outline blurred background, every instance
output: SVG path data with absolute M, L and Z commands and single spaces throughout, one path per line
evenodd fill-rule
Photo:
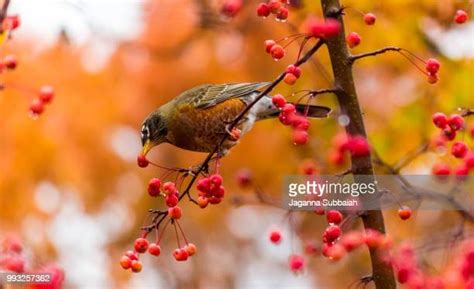
M 291 142 L 291 130 L 274 120 L 259 123 L 222 162 L 221 172 L 224 176 L 227 195 L 222 204 L 202 210 L 190 204 L 184 204 L 185 215 L 181 222 L 188 238 L 199 247 L 199 253 L 188 262 L 176 263 L 172 256 L 174 241 L 170 233 L 164 238 L 161 257 L 143 256 L 144 268 L 140 275 L 122 270 L 118 262 L 123 252 L 131 247 L 146 219 L 148 209 L 163 207 L 162 201 L 151 200 L 145 192 L 149 178 L 162 174 L 157 168 L 138 169 L 135 159 L 141 148 L 138 130 L 147 114 L 184 90 L 199 84 L 271 80 L 297 57 L 298 45 L 290 46 L 284 59 L 276 63 L 263 49 L 265 39 L 279 39 L 296 32 L 308 14 L 321 15 L 319 1 L 307 0 L 293 1 L 288 24 L 255 17 L 256 1 L 246 1 L 236 17 L 229 19 L 219 13 L 225 0 L 135 0 L 42 1 L 12 0 L 9 13 L 20 14 L 22 25 L 2 47 L 1 55 L 16 54 L 19 68 L 1 76 L 5 87 L 0 96 L 0 234 L 15 234 L 22 239 L 31 268 L 50 263 L 58 264 L 65 272 L 65 288 L 344 288 L 359 277 L 370 273 L 370 263 L 365 250 L 334 264 L 320 257 L 308 259 L 309 267 L 297 277 L 287 267 L 288 256 L 294 252 L 301 253 L 304 242 L 319 239 L 325 220 L 301 213 L 295 220 L 297 232 L 291 233 L 283 210 L 258 204 L 252 190 L 241 189 L 234 180 L 241 169 L 250 170 L 253 179 L 265 193 L 280 197 L 283 176 L 298 173 L 304 160 L 313 160 L 322 174 L 342 173 L 349 165 L 333 166 L 328 159 L 332 139 L 341 129 L 336 118 L 312 122 L 309 146 L 295 147 Z M 363 41 L 352 53 L 360 53 L 388 46 L 401 46 L 424 58 L 437 57 L 442 63 L 439 83 L 433 85 L 399 54 L 389 54 L 358 61 L 354 73 L 371 144 L 386 161 L 393 163 L 438 133 L 431 123 L 432 112 L 454 113 L 458 107 L 474 107 L 474 21 L 461 26 L 453 24 L 452 17 L 457 8 L 471 10 L 468 1 L 400 0 L 386 1 L 346 0 L 346 32 L 358 31 Z M 395 241 L 423 239 L 434 227 L 440 232 L 454 225 L 456 219 L 448 212 L 421 212 L 414 221 L 401 225 L 396 212 L 386 211 L 388 229 Z M 324 49 L 317 53 L 317 61 L 304 65 L 302 78 L 292 87 L 282 84 L 274 91 L 287 95 L 296 90 L 330 88 L 331 78 L 327 53 Z M 160 165 L 186 167 L 196 164 L 206 156 L 163 145 L 152 151 L 149 158 Z M 36 88 L 46 83 L 55 86 L 56 98 L 38 119 L 29 118 L 28 107 Z M 433 164 L 440 159 L 457 162 L 442 152 L 429 152 L 419 157 L 403 173 L 429 173 Z M 268 230 L 275 226 L 282 228 L 285 238 L 278 247 L 268 242 Z M 366 27 L 358 10 L 377 14 L 377 25 Z M 316 102 L 337 109 L 334 95 L 320 95 Z M 239 206 L 230 200 L 240 199 Z

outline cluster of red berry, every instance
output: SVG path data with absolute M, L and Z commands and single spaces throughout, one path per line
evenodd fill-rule
M 256 10 L 258 16 L 261 17 L 265 18 L 269 16 L 270 14 L 274 14 L 277 21 L 286 21 L 289 15 L 289 9 L 288 11 L 289 1 L 287 0 L 267 0 L 269 1 L 259 3 Z
M 457 114 L 453 114 L 448 117 L 444 113 L 438 112 L 433 114 L 432 119 L 435 126 L 441 130 L 441 135 L 437 140 L 435 145 L 439 148 L 445 146 L 447 142 L 455 140 L 458 131 L 465 129 L 465 121 L 463 117 Z M 451 155 L 456 158 L 463 160 L 463 163 L 456 167 L 453 172 L 461 181 L 463 179 L 468 175 L 470 170 L 474 170 L 474 150 L 470 150 L 465 141 L 455 141 L 451 147 Z M 440 177 L 446 177 L 452 173 L 451 169 L 446 163 L 436 163 L 432 169 L 432 173 Z M 474 138 L 474 126 L 471 130 L 471 137 Z
M 40 115 L 44 110 L 45 105 L 49 104 L 52 100 L 54 96 L 54 90 L 53 86 L 45 85 L 40 88 L 40 89 L 38 93 L 38 97 L 34 99 L 33 100 L 30 105 L 29 109 L 32 115 L 35 116 Z
M 329 162 L 334 165 L 342 165 L 345 160 L 345 152 L 349 152 L 353 157 L 364 157 L 369 155 L 370 151 L 370 146 L 365 137 L 359 135 L 353 136 L 348 137 L 345 133 L 339 133 L 334 136 L 332 140 L 332 148 L 329 153 Z
M 277 94 L 272 97 L 272 101 L 275 106 L 280 109 L 280 113 L 279 118 L 280 122 L 285 125 L 291 125 L 293 129 L 293 141 L 295 145 L 304 145 L 309 141 L 309 137 L 308 132 L 310 125 L 310 123 L 306 117 L 298 113 L 297 112 L 295 107 L 292 103 L 287 103 L 285 98 L 281 94 Z
M 197 184 L 198 194 L 198 201 L 197 199 L 198 205 L 202 208 L 208 207 L 208 204 L 219 204 L 224 196 L 225 192 L 225 188 L 222 186 L 223 180 L 221 175 L 217 174 L 210 175 L 211 176 L 198 180 Z
M 427 60 L 426 63 L 425 69 L 428 76 L 428 82 L 432 84 L 436 83 L 438 80 L 438 72 L 440 68 L 440 63 L 438 60 L 431 58 Z
M 46 288 L 51 289 L 60 289 L 64 280 L 64 273 L 62 269 L 54 265 L 48 265 L 40 267 L 39 269 L 29 270 L 27 265 L 27 261 L 24 255 L 22 254 L 23 248 L 21 241 L 14 235 L 9 235 L 2 239 L 0 246 L 0 272 L 8 272 L 21 273 L 36 274 L 40 273 L 45 274 L 50 274 L 50 281 L 48 284 L 40 283 L 34 283 L 28 286 L 28 288 L 35 289 L 42 289 Z

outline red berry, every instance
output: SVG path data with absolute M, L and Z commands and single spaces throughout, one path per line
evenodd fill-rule
M 403 284 L 408 282 L 407 281 L 409 280 L 411 274 L 411 270 L 409 268 L 403 267 L 401 268 L 399 268 L 397 274 L 397 278 L 399 282 L 399 283 Z
M 274 14 L 278 13 L 280 9 L 282 6 L 281 2 L 278 0 L 270 0 L 268 3 L 271 13 L 275 13 Z
M 448 120 L 448 124 L 452 129 L 457 131 L 464 127 L 464 118 L 461 116 L 457 114 L 452 114 L 449 118 Z
M 433 84 L 437 83 L 439 79 L 437 74 L 430 74 L 432 73 L 428 74 L 428 82 L 431 84 Z
M 277 44 L 276 44 L 271 48 L 270 52 L 274 60 L 279 60 L 285 56 L 285 51 L 283 47 Z
M 292 74 L 298 78 L 300 77 L 301 73 L 301 69 L 297 66 L 293 65 L 289 65 L 286 70 L 286 73 Z
M 141 262 L 137 260 L 133 260 L 131 263 L 131 266 L 132 272 L 137 273 L 141 271 L 143 267 L 142 263 Z
M 281 236 L 281 232 L 277 230 L 274 230 L 270 232 L 269 237 L 270 241 L 275 244 L 279 244 L 281 240 L 282 234 Z
M 147 190 L 149 195 L 153 197 L 155 197 L 159 195 L 160 194 L 161 184 L 161 180 L 157 178 L 153 178 L 149 181 Z
M 465 23 L 468 19 L 468 15 L 466 11 L 462 10 L 457 10 L 455 14 L 454 20 L 457 24 L 461 24 Z
M 438 60 L 431 58 L 426 61 L 426 71 L 430 74 L 435 74 L 439 71 L 440 67 L 440 63 Z
M 23 273 L 25 270 L 25 260 L 23 257 L 17 256 L 11 255 L 13 256 L 7 256 L 2 259 L 0 259 L 0 265 L 1 269 L 8 271 L 19 273 Z
M 133 261 L 134 260 L 138 260 L 138 254 L 135 252 L 130 250 L 126 252 L 125 255 L 126 256 L 131 260 Z
M 336 149 L 329 151 L 328 161 L 332 164 L 338 166 L 343 164 L 344 162 L 344 157 L 343 153 L 342 153 L 338 150 L 334 150 Z
M 323 242 L 326 243 L 331 244 L 335 242 L 341 235 L 342 232 L 339 226 L 335 225 L 332 225 L 327 228 L 326 229 L 323 234 Z
M 8 55 L 4 57 L 3 62 L 6 68 L 7 67 L 9 69 L 15 69 L 17 66 L 17 60 L 15 56 L 13 55 Z
M 177 262 L 178 261 L 186 261 L 188 259 L 189 255 L 186 249 L 182 248 L 177 248 L 179 249 L 175 249 L 175 252 L 174 250 L 173 255 Z
M 41 87 L 39 93 L 39 97 L 42 102 L 47 103 L 51 102 L 54 96 L 54 89 L 53 87 L 48 85 L 45 85 Z
M 266 3 L 259 3 L 257 7 L 257 15 L 260 17 L 268 17 L 270 14 L 270 8 L 268 4 Z
M 137 238 L 134 243 L 134 248 L 136 252 L 141 253 L 145 253 L 148 248 L 149 242 L 148 244 L 148 240 L 144 238 Z
M 470 151 L 464 158 L 464 162 L 466 166 L 469 170 L 472 169 L 474 169 L 474 151 Z
M 361 41 L 361 37 L 355 32 L 352 32 L 347 35 L 346 40 L 347 43 L 350 48 L 353 48 L 359 45 Z
M 456 136 L 456 130 L 452 129 L 451 127 L 447 126 L 442 130 L 442 134 L 444 137 L 446 139 L 450 141 L 454 140 Z
M 34 115 L 40 115 L 44 110 L 44 103 L 39 99 L 34 99 L 31 103 L 29 108 L 30 112 Z
M 316 243 L 315 242 L 307 241 L 304 246 L 304 248 L 305 254 L 309 255 L 313 255 L 317 253 L 318 251 L 318 247 Z
M 209 203 L 215 205 L 215 204 L 219 204 L 222 200 L 222 198 L 217 197 L 213 196 L 209 198 Z
M 277 108 L 281 108 L 285 106 L 286 102 L 286 100 L 281 94 L 277 94 L 272 97 L 272 102 Z
M 294 74 L 288 73 L 286 73 L 283 80 L 284 80 L 285 83 L 289 85 L 292 85 L 296 83 L 297 78 Z
M 209 199 L 205 197 L 201 196 L 199 196 L 197 200 L 198 204 L 200 208 L 206 208 L 209 202 Z
M 339 211 L 335 210 L 331 210 L 326 213 L 326 216 L 328 224 L 333 224 L 338 225 L 342 222 L 343 216 Z
M 192 243 L 188 243 L 185 247 L 185 249 L 187 252 L 189 256 L 191 256 L 195 255 L 197 251 L 197 246 Z
M 281 7 L 277 13 L 276 15 L 276 19 L 282 21 L 286 21 L 289 15 L 289 10 L 285 7 Z
M 211 182 L 214 186 L 215 187 L 220 187 L 222 185 L 223 181 L 223 179 L 221 175 L 217 174 L 214 174 L 209 177 L 209 178 Z
M 364 18 L 364 21 L 366 25 L 374 25 L 376 20 L 376 16 L 374 14 L 370 13 L 366 13 L 363 18 Z
M 15 235 L 9 235 L 1 242 L 0 252 L 2 252 L 2 250 L 5 252 L 21 253 L 23 249 L 23 247 L 19 238 Z
M 122 256 L 120 260 L 120 265 L 121 265 L 123 269 L 127 270 L 127 269 L 131 268 L 131 265 L 132 261 L 129 257 L 125 256 Z
M 406 220 L 410 218 L 412 213 L 411 209 L 405 205 L 398 210 L 398 214 L 399 216 L 402 220 Z
M 448 117 L 443 113 L 439 112 L 432 114 L 432 120 L 435 126 L 441 129 L 445 128 L 448 123 Z
M 178 192 L 177 187 L 176 189 L 175 183 L 171 182 L 165 182 L 163 185 L 163 191 L 166 195 L 170 195 L 177 194 Z
M 344 257 L 346 253 L 346 252 L 343 246 L 339 244 L 335 244 L 331 246 L 328 246 L 326 252 L 325 256 L 329 258 L 330 260 L 334 261 L 338 261 Z
M 165 202 L 168 207 L 175 207 L 178 203 L 179 202 L 178 198 L 179 197 L 175 194 L 171 195 L 167 195 L 165 199 Z
M 462 164 L 454 169 L 454 174 L 455 174 L 457 179 L 460 180 L 464 180 L 466 179 L 468 174 L 469 174 L 469 168 L 465 165 L 467 164 Z
M 364 243 L 364 239 L 363 235 L 359 232 L 355 231 L 345 234 L 342 238 L 341 243 L 347 252 L 351 252 L 359 247 Z
M 177 219 L 181 218 L 182 212 L 180 207 L 176 206 L 168 209 L 168 213 L 171 218 L 173 219 Z
M 269 53 L 271 53 L 271 49 L 276 45 L 276 42 L 273 40 L 266 40 L 264 43 L 266 52 Z
M 379 247 L 383 243 L 384 239 L 383 235 L 378 231 L 370 229 L 367 229 L 364 237 L 364 241 L 368 247 L 374 249 Z
M 5 30 L 13 30 L 19 27 L 21 23 L 20 19 L 18 15 L 11 15 L 13 16 L 8 16 L 3 20 L 2 27 Z
M 319 216 L 325 215 L 325 211 L 324 208 L 316 208 L 314 212 L 315 212 L 316 215 L 321 215 Z
M 237 172 L 236 176 L 236 180 L 238 185 L 242 187 L 246 187 L 250 185 L 252 182 L 252 174 L 250 170 L 246 169 L 241 169 Z M 273 99 L 275 96 L 272 99 L 273 102 Z M 275 102 L 274 103 L 275 105 Z
M 305 130 L 299 129 L 295 129 L 293 132 L 293 143 L 296 145 L 303 145 L 307 144 L 309 140 L 309 136 L 307 131 Z
M 224 3 L 221 9 L 221 13 L 227 17 L 232 17 L 236 16 L 239 11 L 241 10 L 242 6 L 242 0 L 226 0 L 228 1 Z
M 354 136 L 349 139 L 347 143 L 347 148 L 350 152 L 352 156 L 357 157 L 363 157 L 368 156 L 370 152 L 370 148 L 368 143 L 365 137 L 361 136 Z
M 337 20 L 333 19 L 328 19 L 325 21 L 319 19 L 313 18 L 309 18 L 306 22 L 307 30 L 310 36 L 317 38 L 330 38 L 335 36 L 339 33 L 341 29 L 341 25 Z
M 432 173 L 435 175 L 443 177 L 444 176 L 448 176 L 451 172 L 450 168 L 446 164 L 438 163 L 434 165 L 432 169 Z
M 161 248 L 158 244 L 154 243 L 151 243 L 148 249 L 148 251 L 151 255 L 158 256 L 159 256 L 161 252 Z
M 282 109 L 282 113 L 288 115 L 292 114 L 296 112 L 296 109 L 294 105 L 290 103 L 286 103 L 283 107 Z
M 297 273 L 303 270 L 305 265 L 305 262 L 303 257 L 299 255 L 291 255 L 289 258 L 289 266 L 291 270 L 295 273 Z
M 452 145 L 451 152 L 452 155 L 457 158 L 463 158 L 467 155 L 468 151 L 468 147 L 464 142 L 458 141 Z
M 137 158 L 137 163 L 139 167 L 143 168 L 148 166 L 149 165 L 149 161 L 145 158 L 147 157 L 143 155 L 139 155 Z

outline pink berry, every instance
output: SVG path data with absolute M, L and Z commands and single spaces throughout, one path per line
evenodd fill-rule
M 292 114 L 296 112 L 296 108 L 293 104 L 289 103 L 287 103 L 283 106 L 282 111 L 282 113 L 286 115 L 288 115 Z
M 281 232 L 277 230 L 274 230 L 270 232 L 269 237 L 270 241 L 275 244 L 279 244 L 281 240 L 282 234 L 281 236 Z
M 177 206 L 176 206 L 168 209 L 168 213 L 171 219 L 177 219 L 181 218 L 182 214 L 181 208 Z
M 272 97 L 272 103 L 278 108 L 282 108 L 286 104 L 286 100 L 281 94 L 277 94 Z
M 352 32 L 348 34 L 346 38 L 346 42 L 350 48 L 353 48 L 359 45 L 361 41 L 361 37 L 355 32 Z
M 271 49 L 276 45 L 276 42 L 273 40 L 266 40 L 264 43 L 266 52 L 269 53 L 271 53 Z
M 339 244 L 335 244 L 331 246 L 328 246 L 326 252 L 325 256 L 327 256 L 330 260 L 334 261 L 338 261 L 343 258 L 346 254 L 346 252 L 343 246 Z
M 165 198 L 165 202 L 168 207 L 175 207 L 178 203 L 179 202 L 178 198 L 179 197 L 175 194 L 171 195 L 167 195 Z
M 44 103 L 39 99 L 34 99 L 31 103 L 29 108 L 30 112 L 34 115 L 40 115 L 44 110 Z
M 364 157 L 369 155 L 370 153 L 370 148 L 368 143 L 365 137 L 361 136 L 353 136 L 348 140 L 347 144 L 347 148 L 350 152 L 352 156 L 357 157 Z
M 332 225 L 327 228 L 326 229 L 323 234 L 323 242 L 328 244 L 332 244 L 333 243 L 340 237 L 342 232 L 339 226 L 335 225 Z
M 175 183 L 171 182 L 165 182 L 163 185 L 163 192 L 167 195 L 171 195 L 179 193 L 176 187 Z
M 376 21 L 376 16 L 372 13 L 366 13 L 363 18 L 364 18 L 364 21 L 366 25 L 374 25 Z
M 246 169 L 240 169 L 236 174 L 236 180 L 237 184 L 241 187 L 245 187 L 249 186 L 252 182 L 252 174 L 250 170 Z M 273 98 L 276 96 L 273 96 L 272 100 L 273 102 Z
M 11 15 L 13 16 L 8 16 L 3 20 L 2 27 L 5 30 L 13 30 L 19 27 L 21 23 L 20 19 L 18 15 Z
M 299 67 L 292 64 L 293 65 L 289 65 L 286 70 L 286 73 L 292 74 L 298 78 L 301 76 L 301 69 Z
M 288 73 L 286 73 L 284 77 L 284 79 L 283 79 L 286 84 L 291 85 L 295 84 L 297 80 L 297 78 L 294 74 Z
M 400 219 L 405 220 L 409 219 L 411 216 L 412 212 L 410 208 L 406 206 L 402 206 L 398 211 L 398 214 L 400 218 Z
M 310 36 L 317 38 L 330 38 L 336 36 L 341 30 L 341 26 L 340 24 L 337 20 L 333 19 L 328 19 L 325 21 L 319 19 L 311 18 L 306 22 L 307 28 L 307 30 Z
M 426 68 L 425 66 L 426 71 L 430 74 L 435 74 L 439 71 L 440 67 L 440 63 L 438 60 L 431 58 L 426 61 Z
M 304 258 L 300 255 L 291 255 L 289 258 L 289 266 L 291 270 L 295 273 L 301 272 L 304 268 L 305 264 Z
M 457 24 L 461 24 L 465 23 L 468 19 L 468 15 L 466 11 L 462 10 L 457 10 L 455 14 L 454 20 Z
M 289 10 L 285 7 L 281 7 L 276 15 L 276 19 L 282 21 L 286 21 L 289 15 Z
M 326 217 L 328 224 L 333 224 L 338 225 L 342 222 L 343 216 L 339 211 L 335 210 L 331 210 L 326 213 Z
M 434 165 L 432 169 L 432 173 L 435 175 L 442 177 L 448 176 L 451 172 L 450 168 L 446 164 L 438 163 Z
M 161 180 L 157 178 L 153 178 L 149 181 L 147 190 L 149 195 L 153 197 L 157 197 L 160 193 L 161 187 Z
M 186 249 L 182 248 L 177 248 L 179 249 L 175 249 L 175 252 L 174 250 L 173 255 L 177 262 L 178 261 L 186 261 L 188 259 L 189 255 Z
M 308 143 L 309 139 L 309 135 L 307 131 L 305 130 L 299 129 L 295 129 L 293 132 L 293 143 L 296 145 L 304 145 Z
M 359 247 L 364 243 L 364 239 L 363 235 L 359 232 L 355 231 L 345 234 L 342 238 L 341 243 L 347 252 L 351 252 Z
M 221 175 L 217 174 L 214 174 L 209 177 L 209 178 L 212 184 L 216 187 L 220 187 L 222 185 L 223 181 L 223 179 Z
M 131 260 L 133 261 L 134 260 L 138 260 L 138 254 L 135 252 L 130 250 L 126 252 L 125 255 L 127 257 Z
M 268 4 L 266 3 L 259 3 L 257 7 L 257 15 L 260 17 L 268 17 L 270 14 L 270 8 Z
M 458 180 L 464 180 L 466 179 L 468 174 L 469 174 L 469 169 L 466 164 L 461 164 L 463 165 L 457 166 L 454 170 L 454 174 Z
M 439 112 L 432 114 L 432 120 L 435 126 L 441 129 L 445 128 L 448 123 L 448 117 L 443 113 Z
M 452 114 L 449 118 L 448 120 L 448 124 L 452 129 L 457 131 L 464 127 L 464 118 L 461 116 L 457 114 Z
M 15 56 L 13 55 L 8 55 L 4 57 L 3 62 L 5 66 L 9 69 L 15 69 L 17 66 L 17 60 Z
M 134 243 L 134 248 L 136 252 L 141 253 L 145 253 L 148 248 L 148 244 L 149 246 L 148 240 L 144 238 L 137 238 Z
M 151 255 L 155 256 L 159 256 L 161 252 L 161 248 L 158 244 L 154 243 L 151 243 L 149 246 L 148 251 Z
M 285 51 L 282 46 L 276 44 L 271 48 L 270 52 L 272 56 L 275 60 L 279 60 L 285 56 Z
M 469 170 L 474 169 L 474 151 L 470 151 L 464 158 L 464 162 L 466 166 Z
M 235 17 L 242 7 L 242 0 L 227 0 L 223 5 L 221 9 L 221 13 L 227 17 L 232 18 L 230 17 Z
M 457 158 L 463 158 L 467 155 L 468 151 L 468 147 L 465 142 L 457 141 L 452 145 L 451 152 L 452 155 Z
M 45 85 L 40 88 L 39 95 L 40 100 L 44 103 L 50 103 L 54 96 L 54 89 L 53 87 L 48 85 Z
M 278 0 L 270 0 L 268 3 L 271 13 L 277 14 L 282 6 L 281 2 Z

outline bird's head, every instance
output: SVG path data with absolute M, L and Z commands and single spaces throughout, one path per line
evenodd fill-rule
M 142 153 L 145 156 L 153 147 L 162 143 L 166 141 L 166 136 L 168 132 L 167 126 L 167 122 L 164 116 L 158 110 L 150 114 L 144 121 L 141 129 Z

